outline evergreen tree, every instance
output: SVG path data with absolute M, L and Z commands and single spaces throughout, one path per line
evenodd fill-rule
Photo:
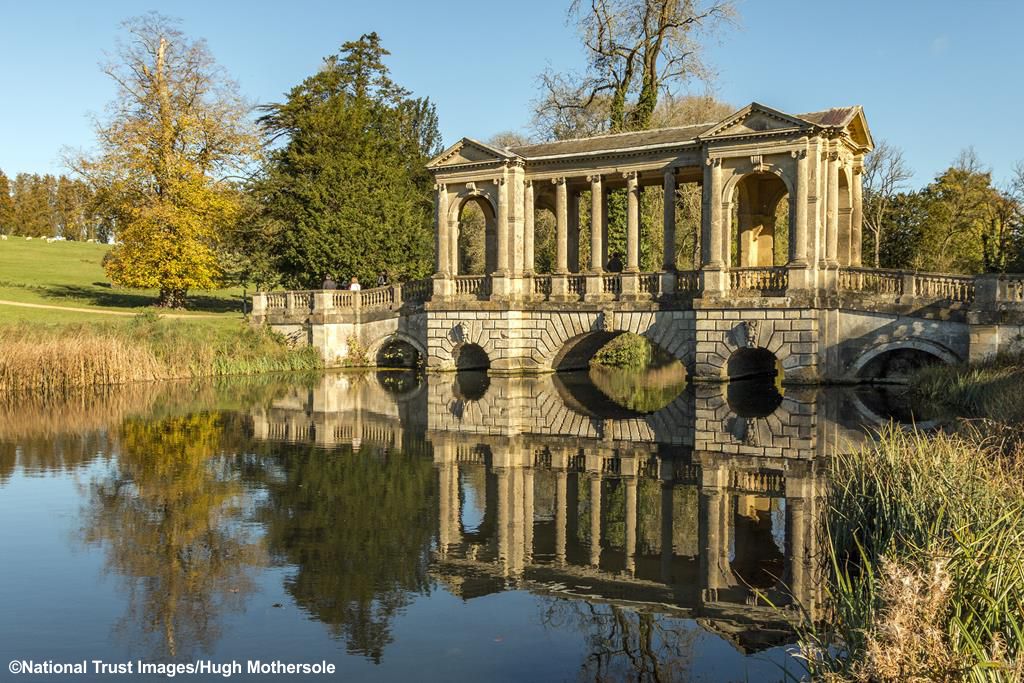
M 432 271 L 433 211 L 432 180 L 425 168 L 426 162 L 441 149 L 435 109 L 428 99 L 418 99 L 392 81 L 382 59 L 389 53 L 381 47 L 379 37 L 373 32 L 343 46 L 339 54 L 326 58 L 322 69 L 291 90 L 285 102 L 266 106 L 262 122 L 271 141 L 285 140 L 284 144 L 271 153 L 265 172 L 254 188 L 264 209 L 250 242 L 255 253 L 261 240 L 270 247 L 287 286 L 317 287 L 327 272 L 346 280 L 353 275 L 370 282 L 382 269 L 398 280 L 423 277 Z M 278 226 L 268 241 L 264 241 L 268 224 Z
M 14 227 L 14 220 L 15 216 L 10 184 L 7 176 L 0 170 L 0 234 L 8 234 L 12 232 Z

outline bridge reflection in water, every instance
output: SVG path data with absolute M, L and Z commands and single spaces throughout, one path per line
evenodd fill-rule
M 574 595 L 688 616 L 727 636 L 745 652 L 787 641 L 801 609 L 814 616 L 820 612 L 818 530 L 821 513 L 821 484 L 827 456 L 836 448 L 853 447 L 865 437 L 864 426 L 880 419 L 861 395 L 840 389 L 787 389 L 782 397 L 772 385 L 696 385 L 654 413 L 603 417 L 597 403 L 557 375 L 519 379 L 465 375 L 433 377 L 428 380 L 383 374 L 377 376 L 329 375 L 308 391 L 297 391 L 251 413 L 256 439 L 359 448 L 364 444 L 432 456 L 437 475 L 438 519 L 431 574 L 465 600 L 514 587 L 557 596 Z

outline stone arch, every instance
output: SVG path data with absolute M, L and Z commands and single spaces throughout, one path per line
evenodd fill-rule
M 957 354 L 943 345 L 927 339 L 915 338 L 887 342 L 879 344 L 862 353 L 852 365 L 848 374 L 849 378 L 857 380 L 871 379 L 881 381 L 900 382 L 906 378 L 906 374 L 900 371 L 911 370 L 924 364 L 939 362 L 953 365 L 962 361 Z
M 600 329 L 577 335 L 565 341 L 561 348 L 556 353 L 551 362 L 552 369 L 559 371 L 583 370 L 588 367 L 590 359 L 605 345 L 616 337 L 624 333 L 624 330 L 605 331 Z
M 725 374 L 729 381 L 762 377 L 769 377 L 774 378 L 778 373 L 778 360 L 774 353 L 763 347 L 745 346 L 732 351 L 725 364 Z
M 451 204 L 449 220 L 452 227 L 452 236 L 450 244 L 453 274 L 489 274 L 497 269 L 497 202 L 490 192 L 473 187 L 459 193 Z M 467 217 L 465 211 L 470 208 L 475 208 L 481 215 L 482 225 L 472 225 L 479 234 L 472 234 L 466 222 Z
M 464 342 L 455 346 L 452 351 L 452 355 L 456 370 L 486 370 L 490 368 L 491 362 L 490 356 L 484 348 L 479 344 L 471 342 Z
M 792 252 L 789 236 L 793 233 L 795 189 L 789 175 L 781 167 L 769 164 L 745 173 L 734 175 L 726 184 L 723 196 L 726 201 L 727 247 L 726 262 L 735 267 L 764 267 L 784 264 L 775 262 L 774 252 L 777 239 L 776 230 L 776 220 L 780 206 L 785 206 L 788 216 L 786 242 L 786 259 Z
M 367 356 L 374 361 L 376 365 L 380 365 L 379 358 L 381 354 L 389 345 L 399 343 L 408 345 L 414 349 L 419 359 L 425 361 L 427 357 L 427 348 L 421 340 L 403 332 L 395 332 L 384 336 L 370 344 L 367 349 Z

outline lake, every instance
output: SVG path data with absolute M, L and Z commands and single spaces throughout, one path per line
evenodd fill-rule
M 245 671 L 249 661 L 333 666 L 338 680 L 538 680 L 772 681 L 799 678 L 802 669 L 792 647 L 800 614 L 824 615 L 817 546 L 822 480 L 832 450 L 857 447 L 871 427 L 910 415 L 901 397 L 866 388 L 777 387 L 770 382 L 685 386 L 685 379 L 667 371 L 638 377 L 608 370 L 533 378 L 509 378 L 469 373 L 425 377 L 403 372 L 264 377 L 222 382 L 145 384 L 95 390 L 55 400 L 19 396 L 0 404 L 0 651 L 4 680 L 108 680 L 92 671 L 91 659 L 111 663 L 241 663 L 233 679 L 267 679 Z M 10 675 L 9 660 L 59 663 L 90 662 L 85 675 Z M 185 680 L 223 680 L 213 670 Z M 154 672 L 132 680 L 167 680 Z

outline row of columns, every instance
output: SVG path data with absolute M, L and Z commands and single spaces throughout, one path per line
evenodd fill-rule
M 816 163 L 818 186 L 812 189 L 810 150 L 821 149 L 812 147 L 789 152 L 795 161 L 795 177 L 790 180 L 796 195 L 790 198 L 793 209 L 788 266 L 804 269 L 814 265 L 811 249 L 815 244 L 810 213 L 811 199 L 817 200 L 820 244 L 816 248 L 819 268 L 861 264 L 862 219 L 861 159 L 844 157 L 834 149 L 825 149 L 820 163 Z M 496 186 L 496 276 L 513 274 L 510 221 L 522 224 L 522 270 L 531 274 L 535 257 L 535 213 L 538 182 L 550 182 L 554 187 L 554 212 L 556 221 L 554 274 L 567 275 L 572 267 L 583 268 L 579 261 L 579 185 L 569 177 L 558 177 L 542 181 L 509 177 L 507 172 L 491 180 Z M 730 224 L 723 207 L 732 205 L 732 197 L 724 197 L 723 158 L 707 157 L 704 169 L 703 218 L 701 233 L 702 270 L 725 271 L 732 235 L 725 228 Z M 589 272 L 600 273 L 606 269 L 607 199 L 608 174 L 592 174 L 585 177 L 591 191 Z M 641 187 L 638 171 L 622 172 L 626 187 L 627 204 L 625 272 L 639 272 L 640 197 Z M 449 195 L 445 184 L 438 184 L 438 223 L 437 237 L 438 273 L 452 273 L 459 254 L 451 225 Z M 676 202 L 665 200 L 663 220 L 663 270 L 675 270 Z M 664 197 L 674 197 L 677 187 L 677 168 L 667 168 L 663 174 Z M 845 163 L 850 165 L 849 201 L 840 207 L 840 173 Z M 847 243 L 840 255 L 840 240 Z
M 720 591 L 737 585 L 730 567 L 731 530 L 733 525 L 732 496 L 726 488 L 728 469 L 712 468 L 705 472 L 699 500 L 700 571 L 704 601 L 718 601 Z M 518 576 L 533 562 L 534 471 L 527 467 L 495 467 L 498 559 L 506 576 Z M 806 606 L 813 605 L 814 580 L 813 557 L 814 538 L 809 517 L 814 485 L 801 481 L 787 482 L 786 513 L 786 574 L 783 578 L 792 593 Z M 461 542 L 461 499 L 459 489 L 459 465 L 452 460 L 439 465 L 439 549 L 442 557 Z M 565 566 L 571 519 L 568 514 L 577 508 L 580 474 L 571 474 L 567 469 L 555 469 L 554 511 L 555 563 Z M 671 479 L 663 478 L 660 483 L 661 540 L 660 573 L 662 582 L 672 584 L 674 495 L 675 485 Z M 636 476 L 619 477 L 624 487 L 625 513 L 624 563 L 626 575 L 635 576 L 638 523 L 638 480 Z M 589 565 L 600 568 L 602 556 L 602 489 L 604 477 L 599 470 L 585 473 L 589 490 Z M 576 477 L 576 485 L 570 488 L 569 477 Z

